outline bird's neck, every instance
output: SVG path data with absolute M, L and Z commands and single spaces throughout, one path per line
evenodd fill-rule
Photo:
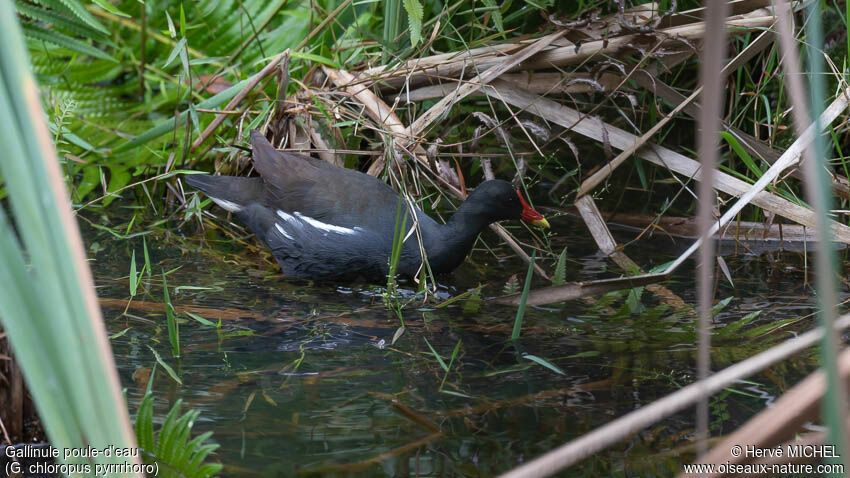
M 469 253 L 479 233 L 488 225 L 488 221 L 480 214 L 473 214 L 468 208 L 464 208 L 465 202 L 451 217 L 446 224 L 438 226 L 438 232 L 437 237 L 426 245 L 432 268 L 443 271 L 450 271 L 459 265 Z

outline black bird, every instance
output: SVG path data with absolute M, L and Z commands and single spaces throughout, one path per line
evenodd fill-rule
M 397 274 L 414 277 L 419 273 L 422 257 L 419 239 L 406 203 L 402 203 L 400 217 L 398 213 L 400 195 L 375 177 L 305 156 L 278 151 L 255 129 L 251 134 L 254 166 L 261 177 L 188 175 L 184 178 L 189 185 L 205 193 L 222 208 L 235 214 L 271 251 L 286 276 L 309 279 L 346 279 L 360 276 L 380 282 L 387 276 L 397 221 L 400 226 L 407 216 L 403 245 L 397 267 Z M 550 226 L 543 216 L 529 206 L 518 189 L 504 180 L 490 180 L 482 183 L 469 195 L 446 224 L 440 224 L 415 207 L 415 213 L 426 258 L 433 274 L 451 272 L 464 260 L 481 230 L 493 222 L 509 219 L 520 219 L 541 227 Z

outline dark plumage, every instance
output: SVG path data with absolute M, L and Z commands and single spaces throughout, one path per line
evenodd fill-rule
M 200 175 L 185 176 L 186 183 L 203 192 L 249 227 L 271 251 L 286 276 L 314 279 L 340 279 L 360 276 L 379 281 L 387 276 L 400 195 L 375 177 L 312 158 L 278 151 L 257 131 L 251 131 L 254 166 L 261 176 L 254 178 Z M 519 192 L 507 181 L 491 180 L 481 184 L 472 192 L 446 224 L 439 224 L 416 207 L 415 212 L 428 262 L 434 273 L 450 272 L 464 260 L 480 231 L 493 222 L 508 219 L 522 219 L 537 225 L 549 227 L 542 216 L 527 205 Z M 397 270 L 402 275 L 415 276 L 422 264 L 418 236 L 413 231 L 404 243 Z M 403 203 L 402 214 L 407 217 L 410 209 Z M 408 217 L 406 230 L 410 231 L 414 221 Z

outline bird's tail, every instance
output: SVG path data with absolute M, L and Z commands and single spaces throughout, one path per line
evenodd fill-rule
M 230 176 L 194 175 L 184 175 L 184 180 L 192 187 L 203 192 L 221 207 L 230 212 L 239 212 L 248 204 L 257 200 L 264 186 L 261 178 L 256 177 L 252 178 Z

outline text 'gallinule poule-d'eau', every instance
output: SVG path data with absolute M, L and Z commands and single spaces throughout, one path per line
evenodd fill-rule
M 278 151 L 255 129 L 251 134 L 254 166 L 261 177 L 194 175 L 184 176 L 189 185 L 205 193 L 222 208 L 235 214 L 271 251 L 286 276 L 310 279 L 340 279 L 360 276 L 377 281 L 384 280 L 388 272 L 398 214 L 399 194 L 380 180 L 360 172 L 343 168 L 310 157 Z M 435 274 L 450 272 L 464 260 L 481 230 L 490 224 L 501 220 L 520 219 L 538 226 L 549 227 L 543 216 L 529 206 L 519 191 L 505 180 L 490 180 L 482 183 L 469 195 L 446 224 L 440 224 L 415 207 L 415 213 L 428 263 Z M 418 273 L 422 260 L 417 234 L 406 234 L 396 272 L 411 278 Z M 415 222 L 408 219 L 406 228 L 409 232 Z M 409 208 L 402 205 L 403 215 L 409 215 Z

